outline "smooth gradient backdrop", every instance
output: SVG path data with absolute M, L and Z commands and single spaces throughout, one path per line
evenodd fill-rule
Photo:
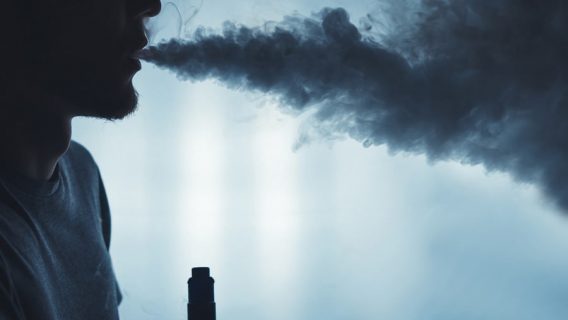
M 139 112 L 126 120 L 113 123 L 81 118 L 74 121 L 74 138 L 88 147 L 97 159 L 106 185 L 113 215 L 113 235 L 111 253 L 124 296 L 120 311 L 122 319 L 186 319 L 187 281 L 193 266 L 209 266 L 215 278 L 218 320 L 394 319 L 401 320 L 487 319 L 504 320 L 565 319 L 568 312 L 568 222 L 563 213 L 552 207 L 534 186 L 517 184 L 509 175 L 453 162 L 428 163 L 424 157 L 388 153 L 386 146 L 365 148 L 354 140 L 316 141 L 296 148 L 300 131 L 306 129 L 302 116 L 289 115 L 270 96 L 232 90 L 212 81 L 196 83 L 178 81 L 173 75 L 146 63 L 134 82 L 140 93 Z M 199 25 L 219 29 L 226 19 L 255 26 L 294 12 L 307 15 L 324 7 L 345 7 L 354 23 L 377 7 L 377 1 L 269 0 L 242 1 L 204 0 L 197 15 L 186 25 L 189 32 Z

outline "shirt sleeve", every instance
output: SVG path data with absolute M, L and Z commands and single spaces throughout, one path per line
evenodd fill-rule
M 105 189 L 100 172 L 99 175 L 99 193 L 100 199 L 101 217 L 102 231 L 105 244 L 108 250 L 110 249 L 111 229 L 111 225 L 110 208 Z M 116 294 L 117 298 L 117 303 L 120 304 L 122 300 L 122 294 L 118 282 L 115 277 Z
M 25 318 L 21 307 L 16 295 L 15 287 L 11 278 L 9 270 L 4 258 L 3 252 L 0 251 L 0 320 L 24 320 Z M 0 236 L 0 250 L 2 250 L 4 245 L 2 238 Z
M 16 294 L 16 288 L 12 279 L 7 261 L 5 255 L 11 252 L 2 234 L 0 234 L 0 320 L 10 320 L 14 319 L 19 320 L 25 318 L 21 305 Z M 2 185 L 0 185 L 0 202 L 6 205 L 17 207 Z

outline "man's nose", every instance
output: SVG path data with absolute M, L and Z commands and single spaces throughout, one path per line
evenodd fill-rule
M 158 15 L 161 9 L 161 4 L 160 0 L 130 0 L 130 14 L 138 18 L 145 18 L 152 17 Z

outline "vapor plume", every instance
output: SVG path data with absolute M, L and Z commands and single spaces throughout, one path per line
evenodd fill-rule
M 323 132 L 347 134 L 367 146 L 386 144 L 391 151 L 424 154 L 431 160 L 455 160 L 469 164 L 483 164 L 487 169 L 508 172 L 519 181 L 537 184 L 563 210 L 568 210 L 568 58 L 568 4 L 561 0 L 462 0 L 456 1 L 424 0 L 415 7 L 408 25 L 396 32 L 372 38 L 375 16 L 369 15 L 359 28 L 352 23 L 345 9 L 325 9 L 310 17 L 288 16 L 281 22 L 253 28 L 226 22 L 221 33 L 210 33 L 200 28 L 189 40 L 173 40 L 151 47 L 143 53 L 143 59 L 174 72 L 181 78 L 191 80 L 216 79 L 233 88 L 259 91 L 279 98 L 283 105 L 298 111 L 314 110 L 315 125 Z

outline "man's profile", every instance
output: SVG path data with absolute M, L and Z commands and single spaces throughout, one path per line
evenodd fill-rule
M 137 96 L 132 84 L 132 77 L 141 67 L 135 55 L 147 42 L 142 21 L 160 12 L 160 0 L 29 0 L 3 2 L 4 13 L 0 23 L 4 37 L 0 60 L 2 64 L 0 94 L 0 319 L 118 319 L 118 306 L 121 296 L 108 251 L 110 242 L 110 212 L 102 180 L 96 164 L 86 149 L 71 140 L 71 120 L 78 116 L 120 119 L 134 111 L 137 103 Z

